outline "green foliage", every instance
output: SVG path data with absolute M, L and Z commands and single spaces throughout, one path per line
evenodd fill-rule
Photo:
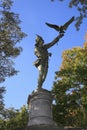
M 54 118 L 58 123 L 58 125 L 65 125 L 70 126 L 68 125 L 75 126 L 87 126 L 87 90 L 87 41 L 82 48 L 80 47 L 72 48 L 71 50 L 67 50 L 63 52 L 62 58 L 63 58 L 62 64 L 60 68 L 60 70 L 55 72 L 56 76 L 55 75 L 55 80 L 53 88 L 53 92 L 55 95 L 56 100 L 55 101 L 56 104 L 53 107 Z
M 13 63 L 12 59 L 18 56 L 22 50 L 22 48 L 17 46 L 16 48 L 16 44 L 19 42 L 26 36 L 25 33 L 22 32 L 20 26 L 19 26 L 21 22 L 19 19 L 19 18 L 18 14 L 16 14 L 12 12 L 11 11 L 12 1 L 10 0 L 2 0 L 4 1 L 0 1 L 0 82 L 6 81 L 5 80 L 5 78 L 10 76 L 14 76 L 12 75 L 17 74 L 17 72 L 14 67 L 13 68 L 14 62 Z
M 17 57 L 17 56 L 21 54 L 20 53 L 22 50 L 22 48 L 15 45 L 19 42 L 26 36 L 26 34 L 22 32 L 20 26 L 19 26 L 21 22 L 19 19 L 19 15 L 14 13 L 14 12 L 11 11 L 11 7 L 13 2 L 10 0 L 1 0 L 0 3 L 0 83 L 5 81 L 6 78 L 14 75 L 17 74 L 18 71 L 16 69 L 15 71 L 13 59 Z M 4 88 L 0 87 L 0 111 L 2 107 L 3 109 L 3 95 L 2 97 L 3 93 L 3 89 Z
M 4 104 L 3 97 L 4 99 L 3 94 L 5 93 L 5 89 L 6 88 L 2 87 L 0 89 L 0 117 L 2 113 L 4 108 Z
M 12 130 L 14 130 L 22 128 L 25 128 L 27 126 L 28 118 L 28 112 L 26 107 L 24 105 L 21 109 L 20 107 L 20 110 L 16 110 L 13 108 L 6 109 L 5 108 L 4 113 L 2 117 L 1 119 L 0 117 L 0 130 L 2 129 L 5 130 L 9 130 L 7 129 Z
M 78 10 L 79 14 L 76 18 L 76 21 L 75 25 L 77 30 L 81 29 L 80 28 L 80 26 L 84 18 L 87 18 L 87 1 L 85 0 L 70 0 L 69 3 L 69 8 L 70 8 L 74 7 Z M 58 0 L 62 2 L 63 1 L 65 0 Z M 50 0 L 53 1 L 55 0 Z

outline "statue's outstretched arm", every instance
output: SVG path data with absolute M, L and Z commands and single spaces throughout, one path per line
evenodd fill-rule
M 53 41 L 47 44 L 45 44 L 45 46 L 47 49 L 51 47 L 56 44 L 59 40 L 59 39 L 63 37 L 65 35 L 62 33 L 60 33 Z

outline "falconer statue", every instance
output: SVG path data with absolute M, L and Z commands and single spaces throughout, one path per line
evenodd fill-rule
M 48 52 L 48 49 L 52 47 L 54 45 L 63 37 L 65 32 L 64 31 L 73 21 L 75 19 L 71 18 L 67 23 L 65 28 L 65 24 L 64 27 L 63 25 L 64 29 L 62 27 L 62 31 L 59 31 L 59 28 L 58 31 L 59 33 L 57 37 L 53 39 L 53 41 L 49 43 L 45 44 L 43 38 L 41 36 L 37 35 L 36 37 L 36 41 L 35 46 L 34 53 L 38 59 L 34 62 L 35 67 L 37 67 L 39 71 L 38 82 L 38 86 L 37 84 L 38 89 L 41 89 L 44 81 L 45 81 L 47 74 L 48 70 L 48 66 L 49 58 L 52 54 Z M 55 26 L 51 25 L 51 27 L 55 29 Z M 56 27 L 58 28 L 57 24 Z

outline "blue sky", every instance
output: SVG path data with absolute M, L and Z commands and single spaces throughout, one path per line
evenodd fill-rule
M 52 23 L 53 24 L 62 25 L 69 20 L 72 16 L 76 16 L 80 13 L 74 8 L 72 9 L 68 8 L 68 1 L 62 2 L 57 1 L 59 0 L 55 0 L 55 2 L 51 2 L 50 0 L 14 0 L 14 3 L 12 8 L 13 12 L 18 13 L 22 22 L 21 25 L 22 31 L 24 31 L 28 36 L 21 41 L 21 42 L 17 45 L 22 47 L 23 51 L 20 56 L 15 59 L 14 60 L 15 64 L 15 68 L 20 71 L 16 76 L 9 78 L 7 78 L 5 82 L 0 85 L 6 86 L 6 92 L 4 100 L 5 100 L 5 104 L 7 108 L 12 107 L 20 109 L 19 108 L 23 105 L 27 105 L 27 98 L 30 93 L 37 88 L 38 70 L 33 66 L 33 62 L 36 60 L 36 56 L 34 54 L 34 47 L 36 35 L 37 34 L 42 36 L 46 44 L 50 42 L 57 36 L 57 32 L 51 28 L 47 27 L 45 23 L 46 22 Z M 79 31 L 76 31 L 76 29 L 74 26 L 74 22 L 70 25 L 66 32 L 64 37 L 58 42 L 58 45 L 56 45 L 49 49 L 49 52 L 53 53 L 52 54 L 52 56 L 49 61 L 49 68 L 47 77 L 43 85 L 43 88 L 50 90 L 52 89 L 52 87 L 54 79 L 55 74 L 53 73 L 57 70 L 59 70 L 59 68 L 62 62 L 62 52 L 67 49 L 70 49 L 74 47 L 81 46 L 82 48 L 84 41 L 84 37 L 86 33 L 87 27 L 87 19 L 84 19 Z

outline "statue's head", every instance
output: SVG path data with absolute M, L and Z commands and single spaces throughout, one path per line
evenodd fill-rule
M 42 44 L 40 45 L 44 44 L 44 41 L 42 37 L 38 35 L 36 37 L 36 44 Z

